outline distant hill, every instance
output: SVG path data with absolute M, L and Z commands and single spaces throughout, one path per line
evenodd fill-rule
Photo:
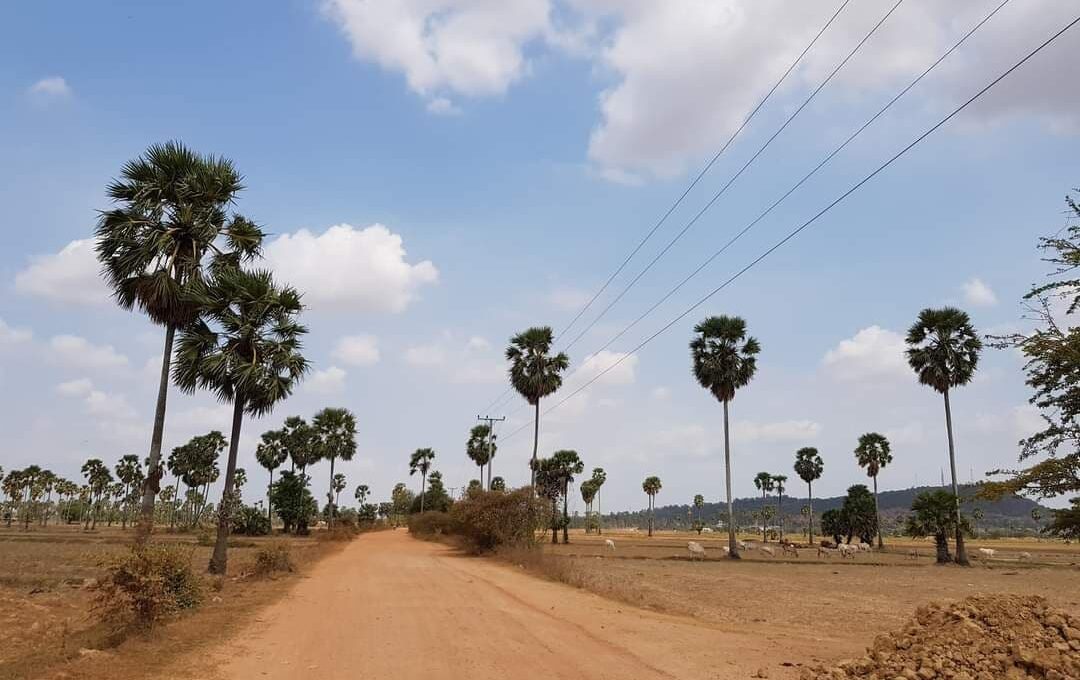
M 1029 499 L 1013 496 L 996 502 L 972 501 L 964 503 L 963 510 L 969 516 L 974 508 L 980 508 L 984 516 L 977 522 L 980 530 L 1001 529 L 1015 531 L 1031 531 L 1039 528 L 1031 514 L 1033 509 L 1039 508 L 1044 518 L 1049 518 L 1050 510 Z M 906 489 L 879 492 L 879 502 L 884 524 L 887 530 L 898 523 L 910 510 L 912 502 L 919 493 L 941 487 L 920 486 Z M 690 504 L 661 506 L 655 509 L 655 525 L 660 528 L 686 527 Z M 762 498 L 736 498 L 734 505 L 737 523 L 743 526 L 755 524 L 752 514 L 761 510 Z M 805 521 L 799 512 L 808 500 L 804 497 L 785 495 L 782 504 L 788 527 L 801 527 Z M 643 526 L 647 521 L 647 510 L 605 513 L 605 523 L 612 522 L 626 526 Z M 707 502 L 700 513 L 706 524 L 713 525 L 726 517 L 726 504 L 718 502 Z M 814 498 L 813 504 L 815 517 L 828 510 L 841 508 L 844 496 Z M 976 487 L 962 484 L 960 491 L 962 497 L 971 497 Z M 771 493 L 767 503 L 775 507 L 778 499 Z

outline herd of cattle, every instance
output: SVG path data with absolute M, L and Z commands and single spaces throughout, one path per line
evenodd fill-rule
M 816 547 L 816 556 L 827 558 L 838 555 L 842 558 L 854 559 L 859 552 L 872 552 L 872 546 L 864 542 L 854 543 L 835 543 L 831 541 L 823 540 Z M 739 552 L 755 551 L 766 557 L 775 557 L 777 553 L 775 547 L 755 542 L 744 542 L 740 540 L 736 542 Z M 686 546 L 691 560 L 706 559 L 706 549 L 700 542 L 689 541 Z M 798 558 L 800 548 L 809 548 L 787 541 L 782 541 L 777 544 L 782 554 Z M 996 550 L 988 548 L 978 548 L 979 558 L 986 563 L 995 558 Z M 607 538 L 604 542 L 605 548 L 613 554 L 617 548 L 614 539 Z M 918 559 L 921 555 L 916 548 L 907 552 L 908 559 Z M 1018 561 L 1029 561 L 1032 555 L 1026 551 L 1018 554 Z M 724 557 L 729 556 L 730 550 L 727 545 L 720 548 Z

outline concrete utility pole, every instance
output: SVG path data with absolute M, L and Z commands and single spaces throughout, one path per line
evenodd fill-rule
M 478 421 L 484 422 L 488 425 L 489 429 L 488 450 L 489 454 L 488 469 L 488 477 L 487 490 L 491 491 L 492 467 L 492 461 L 494 454 L 494 444 L 496 437 L 494 433 L 494 428 L 493 423 L 498 422 L 502 422 L 506 420 L 505 416 L 496 418 L 488 416 L 481 416 L 477 416 Z M 483 480 L 481 477 L 481 485 L 483 488 Z

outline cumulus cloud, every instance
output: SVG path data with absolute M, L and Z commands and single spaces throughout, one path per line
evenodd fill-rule
M 304 380 L 303 385 L 306 391 L 319 394 L 335 394 L 343 391 L 345 385 L 346 371 L 336 366 L 332 366 L 324 370 L 317 370 Z
M 15 286 L 18 291 L 65 303 L 86 304 L 102 304 L 110 302 L 110 293 L 100 274 L 100 266 L 94 252 L 94 243 L 92 239 L 73 240 L 57 253 L 34 257 L 26 268 L 16 274 Z
M 81 399 L 85 412 L 90 415 L 108 419 L 127 420 L 134 418 L 136 414 L 135 410 L 122 395 L 109 394 L 95 388 L 92 382 L 87 377 L 62 383 L 57 386 L 57 392 L 63 396 Z
M 875 325 L 860 330 L 851 338 L 843 340 L 834 348 L 827 351 L 823 360 L 823 366 L 837 379 L 847 381 L 859 381 L 903 376 L 910 373 L 904 354 L 905 348 L 904 338 L 899 334 Z
M 402 312 L 415 298 L 419 287 L 436 282 L 438 273 L 434 265 L 426 260 L 413 264 L 407 262 L 402 237 L 379 223 L 360 229 L 347 224 L 338 224 L 318 235 L 305 229 L 278 237 L 265 248 L 266 261 L 279 277 L 304 292 L 304 301 L 314 310 L 340 310 L 366 312 Z
M 66 364 L 83 368 L 96 369 L 113 369 L 128 366 L 128 358 L 116 351 L 112 345 L 95 345 L 84 338 L 72 335 L 58 335 L 50 338 L 49 347 L 55 357 Z
M 380 359 L 380 355 L 377 338 L 373 335 L 362 334 L 340 338 L 333 352 L 333 356 L 343 363 L 353 366 L 368 366 L 377 363 Z
M 212 430 L 216 430 L 227 433 L 233 417 L 232 406 L 223 404 L 209 405 L 201 405 L 170 412 L 168 418 L 169 427 L 188 432 L 204 432 Z
M 446 330 L 437 340 L 408 347 L 402 355 L 402 360 L 410 366 L 438 369 L 436 373 L 452 383 L 459 384 L 491 384 L 504 382 L 506 377 L 504 364 L 500 353 L 494 351 L 490 343 L 484 338 L 474 335 L 465 340 L 460 334 Z
M 411 90 L 436 102 L 443 98 L 438 93 L 449 92 L 472 96 L 499 95 L 529 71 L 525 50 L 527 43 L 543 36 L 549 29 L 550 0 L 412 0 L 401 2 L 369 2 L 362 0 L 327 0 L 323 6 L 326 15 L 338 24 L 348 40 L 357 59 L 376 63 L 384 69 L 402 73 Z M 451 104 L 435 104 L 436 109 L 445 108 Z
M 966 303 L 973 306 L 986 307 L 996 305 L 998 301 L 996 295 L 992 289 L 980 279 L 976 277 L 969 280 L 962 285 L 963 296 Z
M 572 376 L 576 386 L 603 375 L 597 380 L 597 384 L 618 385 L 625 385 L 634 383 L 636 379 L 636 370 L 639 360 L 637 355 L 603 350 L 584 359 Z
M 817 437 L 822 429 L 820 424 L 811 420 L 788 420 L 769 423 L 759 423 L 748 421 L 736 421 L 732 428 L 732 435 L 736 440 L 745 441 L 780 442 L 797 442 L 809 440 Z
M 429 112 L 440 115 L 458 115 L 462 113 L 461 109 L 455 105 L 452 101 L 444 97 L 438 97 L 429 101 L 426 108 Z
M 0 317 L 0 347 L 28 341 L 32 338 L 32 333 L 29 329 L 10 326 Z
M 70 97 L 72 93 L 71 88 L 63 77 L 53 76 L 41 79 L 31 85 L 27 91 L 32 98 L 39 101 L 62 99 Z

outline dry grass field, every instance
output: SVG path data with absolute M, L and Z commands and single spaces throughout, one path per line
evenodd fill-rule
M 996 551 L 995 559 L 969 569 L 935 565 L 930 541 L 890 540 L 885 552 L 859 553 L 855 559 L 818 558 L 815 549 L 800 549 L 798 558 L 781 556 L 777 545 L 776 558 L 750 550 L 741 561 L 723 559 L 720 548 L 727 540 L 718 535 L 659 532 L 651 539 L 642 533 L 608 532 L 601 536 L 572 533 L 570 545 L 544 544 L 544 553 L 556 561 L 542 567 L 556 578 L 608 597 L 653 610 L 692 617 L 714 626 L 744 631 L 754 630 L 776 642 L 781 653 L 797 640 L 801 649 L 815 649 L 815 659 L 790 659 L 794 662 L 825 661 L 859 653 L 877 634 L 899 627 L 918 607 L 932 601 L 955 599 L 978 593 L 1040 594 L 1059 608 L 1080 615 L 1080 547 L 1061 543 L 1017 540 L 973 541 L 971 551 L 988 546 Z M 686 542 L 695 539 L 707 549 L 706 561 L 690 561 Z M 608 537 L 617 544 L 614 553 L 603 544 Z M 1031 562 L 1017 560 L 1021 552 L 1031 553 Z M 919 559 L 909 558 L 911 548 L 919 551 Z
M 220 581 L 208 579 L 205 602 L 199 609 L 168 626 L 168 644 L 162 644 L 163 629 L 121 640 L 89 612 L 93 594 L 87 588 L 101 573 L 101 562 L 128 549 L 132 534 L 115 527 L 84 533 L 79 526 L 31 527 L 26 533 L 17 527 L 0 527 L 0 679 L 42 677 L 99 679 L 106 678 L 141 677 L 156 667 L 165 668 L 170 657 L 214 638 L 250 612 L 282 595 L 290 586 L 292 575 L 273 580 L 246 578 L 256 549 L 270 540 L 286 540 L 300 572 L 337 546 L 309 538 L 276 539 L 236 537 L 231 544 L 228 576 Z M 155 539 L 191 546 L 194 567 L 201 572 L 210 558 L 211 546 L 199 545 L 195 534 L 157 534 Z

